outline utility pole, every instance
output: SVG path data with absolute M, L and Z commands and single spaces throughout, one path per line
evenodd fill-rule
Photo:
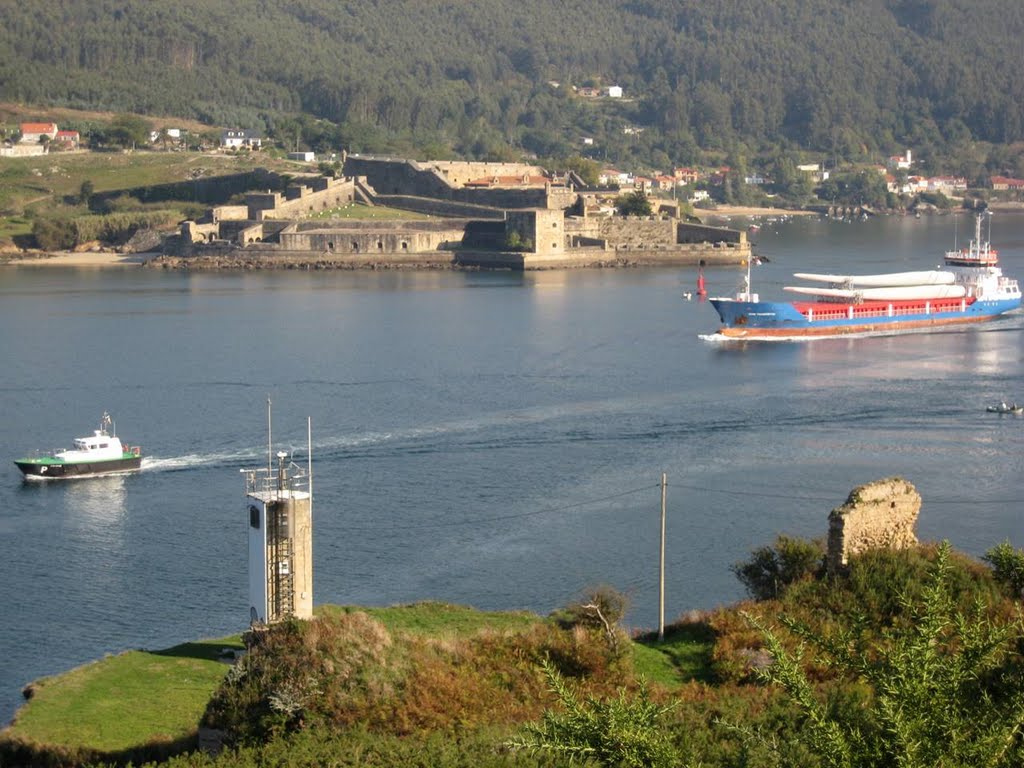
M 667 484 L 667 474 L 663 472 L 661 484 L 661 525 L 660 548 L 660 567 L 659 590 L 659 625 L 658 638 L 659 642 L 664 641 L 664 629 L 665 625 L 664 610 L 665 586 L 665 549 L 666 527 L 666 506 Z

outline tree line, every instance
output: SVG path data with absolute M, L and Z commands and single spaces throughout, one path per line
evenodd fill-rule
M 564 0 L 473 0 L 457 3 L 422 3 L 415 0 L 299 0 L 284 4 L 267 1 L 181 0 L 172 7 L 139 0 L 65 0 L 54 7 L 7 3 L 0 6 L 0 93 L 18 102 L 195 118 L 211 124 L 260 130 L 306 147 L 367 152 L 408 151 L 424 156 L 500 159 L 530 153 L 542 157 L 590 156 L 603 162 L 658 168 L 697 162 L 708 152 L 756 157 L 770 147 L 838 162 L 914 148 L 922 162 L 948 166 L 950 158 L 999 171 L 1019 171 L 1019 159 L 991 150 L 979 156 L 975 145 L 1007 146 L 1024 139 L 1024 84 L 1014 68 L 1024 30 L 1024 6 L 1016 0 L 804 0 L 692 2 L 688 0 Z M 585 99 L 573 94 L 572 86 L 621 84 L 626 99 Z

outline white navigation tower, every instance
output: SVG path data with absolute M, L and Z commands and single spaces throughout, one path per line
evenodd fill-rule
M 289 617 L 308 619 L 313 616 L 311 423 L 307 420 L 308 451 L 306 468 L 289 461 L 288 453 L 278 452 L 275 457 L 268 445 L 268 464 L 266 468 L 241 470 L 245 476 L 248 519 L 248 561 L 250 620 L 251 625 L 271 624 Z M 268 398 L 268 436 L 270 420 L 270 402 Z

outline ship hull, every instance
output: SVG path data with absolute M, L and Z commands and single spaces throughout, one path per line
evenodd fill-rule
M 27 480 L 52 480 L 91 477 L 136 471 L 141 468 L 142 456 L 132 456 L 127 458 L 77 462 L 63 462 L 50 459 L 21 459 L 14 462 Z
M 867 302 L 859 304 L 747 302 L 728 299 L 711 299 L 722 321 L 718 334 L 724 337 L 742 339 L 777 339 L 853 335 L 877 335 L 919 331 L 987 321 L 1020 307 L 1021 299 L 986 301 L 946 300 L 905 302 Z

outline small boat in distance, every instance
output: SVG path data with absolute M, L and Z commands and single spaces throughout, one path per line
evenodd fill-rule
M 1024 414 L 1024 406 L 1021 406 L 1016 403 L 1009 404 L 1003 401 L 996 405 L 990 405 L 986 407 L 986 411 L 991 413 L 1008 414 Z
M 71 449 L 56 451 L 49 454 L 18 459 L 14 462 L 27 480 L 63 479 L 95 476 L 135 471 L 141 468 L 142 454 L 140 447 L 124 445 L 116 435 L 113 422 L 109 414 L 104 412 L 99 429 L 95 430 L 91 436 L 76 438 Z
M 1017 280 L 1004 276 L 998 264 L 998 254 L 981 235 L 982 215 L 977 215 L 975 236 L 968 248 L 946 251 L 943 266 L 934 270 L 871 275 L 848 275 L 797 273 L 795 277 L 818 285 L 786 286 L 784 290 L 810 297 L 805 300 L 786 302 L 763 302 L 751 290 L 749 261 L 743 287 L 735 297 L 709 299 L 722 320 L 717 336 L 740 339 L 775 340 L 838 336 L 851 334 L 870 335 L 904 333 L 989 320 L 1021 307 L 1022 294 Z

